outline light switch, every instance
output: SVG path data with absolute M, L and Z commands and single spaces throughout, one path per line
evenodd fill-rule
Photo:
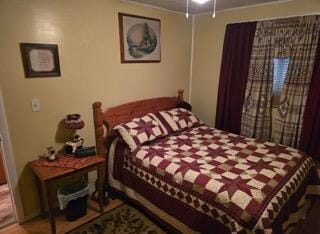
M 31 105 L 32 107 L 32 111 L 35 112 L 40 111 L 40 100 L 38 99 L 32 99 Z

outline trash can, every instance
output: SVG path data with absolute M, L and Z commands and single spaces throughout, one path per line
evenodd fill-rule
M 77 220 L 87 214 L 87 203 L 88 195 L 90 191 L 90 186 L 81 181 L 81 182 L 74 183 L 63 187 L 58 190 L 57 194 L 59 202 L 60 209 L 64 211 L 66 220 L 71 221 Z

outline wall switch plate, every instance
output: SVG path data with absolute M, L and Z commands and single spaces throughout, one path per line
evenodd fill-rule
M 32 99 L 31 105 L 32 107 L 32 111 L 35 112 L 40 111 L 40 100 L 38 99 Z

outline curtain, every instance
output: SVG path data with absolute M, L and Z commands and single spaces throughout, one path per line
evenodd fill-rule
M 319 30 L 320 26 L 319 21 L 319 16 L 306 16 L 304 17 L 296 17 L 258 22 L 254 40 L 250 63 L 248 80 L 242 112 L 241 127 L 241 134 L 250 137 L 266 140 L 273 140 L 274 142 L 297 147 L 299 142 L 303 120 L 303 115 L 313 68 L 318 39 Z M 290 61 L 284 87 L 280 97 L 280 104 L 276 113 L 274 126 L 273 130 L 271 123 L 271 112 L 272 90 L 274 67 L 274 58 L 289 58 Z
M 241 116 L 247 80 L 253 41 L 257 22 L 249 22 L 247 23 L 227 24 L 225 35 L 220 75 L 218 96 L 215 127 L 222 130 L 238 134 L 240 134 L 241 124 Z
M 303 117 L 310 84 L 313 71 L 316 52 L 317 48 L 319 31 L 320 25 L 319 20 L 319 16 L 307 16 L 303 17 L 296 17 L 288 19 L 274 20 L 274 27 L 276 31 L 275 46 L 275 56 L 278 58 L 289 58 L 289 65 L 288 70 L 284 84 L 284 87 L 280 97 L 280 104 L 276 113 L 272 139 L 274 142 L 298 148 L 303 121 Z
M 305 109 L 304 118 L 301 135 L 300 144 L 300 149 L 312 156 L 315 160 L 316 159 L 320 160 L 320 139 L 319 135 L 320 131 L 320 37 L 318 40 L 318 47 L 317 49 L 315 63 L 311 81 L 310 87 Z
M 273 60 L 275 52 L 274 47 L 275 40 L 274 42 L 273 21 L 262 21 L 257 23 L 257 27 L 254 40 L 253 45 L 249 70 L 248 80 L 245 93 L 245 98 L 242 110 L 241 127 L 241 134 L 245 136 L 266 140 L 270 140 L 271 136 L 271 105 L 273 77 Z

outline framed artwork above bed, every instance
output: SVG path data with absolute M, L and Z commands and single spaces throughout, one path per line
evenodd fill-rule
M 161 21 L 157 19 L 134 15 L 122 13 L 118 13 L 119 21 L 120 46 L 121 56 L 121 63 L 157 63 L 161 62 L 161 45 L 160 41 Z

